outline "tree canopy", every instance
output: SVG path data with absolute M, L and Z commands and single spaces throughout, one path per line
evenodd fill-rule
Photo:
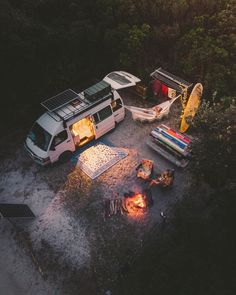
M 199 140 L 195 145 L 191 172 L 195 178 L 211 185 L 212 192 L 201 191 L 199 182 L 195 184 L 178 207 L 169 223 L 161 232 L 158 228 L 144 246 L 143 252 L 134 263 L 130 272 L 120 274 L 120 282 L 113 282 L 118 294 L 173 294 L 177 295 L 202 294 L 235 294 L 235 243 L 232 238 L 235 233 L 235 159 L 236 113 L 235 109 L 236 73 L 236 0 L 95 0 L 0 0 L 0 70 L 2 82 L 1 95 L 1 109 L 3 113 L 0 126 L 1 133 L 6 133 L 13 128 L 31 124 L 40 111 L 39 102 L 69 87 L 80 91 L 94 79 L 101 78 L 112 70 L 126 70 L 141 77 L 146 81 L 152 71 L 159 66 L 193 83 L 200 82 L 204 85 L 204 102 L 201 107 L 192 130 L 198 134 Z
M 235 1 L 193 0 L 174 1 L 170 0 L 140 1 L 128 0 L 97 0 L 93 1 L 71 0 L 44 0 L 28 1 L 3 0 L 0 4 L 0 17 L 1 27 L 0 32 L 1 52 L 0 56 L 2 80 L 2 98 L 9 125 L 14 121 L 11 117 L 13 105 L 15 117 L 24 120 L 25 115 L 29 116 L 29 108 L 37 112 L 37 105 L 41 100 L 69 87 L 81 88 L 94 78 L 101 78 L 111 70 L 120 69 L 127 70 L 145 79 L 155 67 L 161 66 L 193 82 L 200 81 L 204 84 L 206 98 L 211 99 L 212 93 L 217 92 L 217 96 L 228 95 L 235 91 L 236 68 L 235 64 L 236 54 L 236 16 Z

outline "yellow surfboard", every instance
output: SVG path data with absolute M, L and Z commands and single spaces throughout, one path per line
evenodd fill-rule
M 187 130 L 190 126 L 193 119 L 200 104 L 200 102 L 203 90 L 203 87 L 201 83 L 197 83 L 194 87 L 191 93 L 184 111 L 181 122 L 180 127 L 180 132 L 183 133 L 187 131 Z

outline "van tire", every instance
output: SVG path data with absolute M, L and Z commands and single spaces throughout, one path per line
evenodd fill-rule
M 70 158 L 72 154 L 72 152 L 70 151 L 66 151 L 62 153 L 59 157 L 59 162 L 62 163 L 66 163 Z

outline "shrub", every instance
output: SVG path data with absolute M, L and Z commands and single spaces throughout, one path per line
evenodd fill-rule
M 236 104 L 234 98 L 224 98 L 218 103 L 211 104 L 208 102 L 203 102 L 194 121 L 193 127 L 198 134 L 198 139 L 193 147 L 194 160 L 192 162 L 191 166 L 193 174 L 199 178 L 199 176 L 204 178 L 208 183 L 215 187 L 224 185 L 227 183 L 234 181 L 236 157 L 235 149 L 236 141 Z

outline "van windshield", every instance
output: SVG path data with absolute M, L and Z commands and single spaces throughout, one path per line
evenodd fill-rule
M 31 130 L 28 135 L 29 137 L 33 142 L 36 145 L 41 149 L 45 151 L 48 149 L 49 144 L 52 137 L 49 133 L 45 130 L 36 122 L 33 126 Z

